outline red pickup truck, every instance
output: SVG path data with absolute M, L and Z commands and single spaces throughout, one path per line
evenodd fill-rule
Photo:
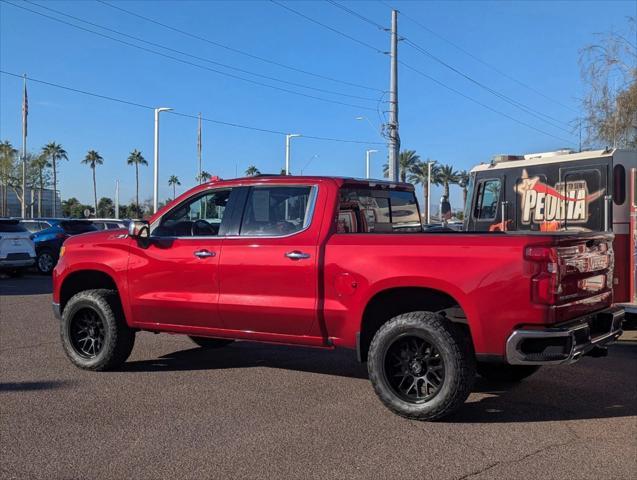
M 127 230 L 96 232 L 68 238 L 54 272 L 53 308 L 61 322 L 61 337 L 66 354 L 76 366 L 90 370 L 107 370 L 123 364 L 131 352 L 137 330 L 186 334 L 202 348 L 220 348 L 238 340 L 267 342 L 332 349 L 340 347 L 356 350 L 359 360 L 367 363 L 371 383 L 385 406 L 405 417 L 426 420 L 441 418 L 458 408 L 470 393 L 476 372 L 489 379 L 515 382 L 535 372 L 541 365 L 572 363 L 584 355 L 604 356 L 604 346 L 621 334 L 622 310 L 612 307 L 612 233 L 530 233 L 514 232 L 470 233 L 447 231 L 423 232 L 413 185 L 328 177 L 262 176 L 203 184 L 181 195 L 146 222 L 134 221 Z

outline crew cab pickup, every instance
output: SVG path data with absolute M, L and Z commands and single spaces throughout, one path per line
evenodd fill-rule
M 389 409 L 408 418 L 428 420 L 444 417 L 463 404 L 470 392 L 476 374 L 501 381 L 520 381 L 543 365 L 572 363 L 584 355 L 603 356 L 606 345 L 620 335 L 623 310 L 612 307 L 613 236 L 609 233 L 563 233 L 423 231 L 414 189 L 410 184 L 328 177 L 261 176 L 212 182 L 195 187 L 161 209 L 148 222 L 132 221 L 128 229 L 88 233 L 66 239 L 53 274 L 53 307 L 61 322 L 62 345 L 71 361 L 82 369 L 101 370 L 116 368 L 128 359 L 138 330 L 188 335 L 201 348 L 219 348 L 238 340 L 356 350 L 359 360 L 367 363 L 369 377 L 378 396 Z

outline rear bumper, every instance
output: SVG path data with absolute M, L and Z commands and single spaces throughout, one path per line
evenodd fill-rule
M 622 332 L 622 323 L 624 316 L 624 309 L 617 307 L 613 307 L 551 328 L 537 330 L 533 329 L 526 329 L 514 330 L 507 340 L 506 347 L 506 359 L 509 364 L 516 365 L 544 365 L 573 363 L 594 348 L 601 347 L 613 342 Z
M 8 259 L 0 259 L 0 269 L 19 268 L 29 267 L 35 264 L 35 260 L 34 256 L 29 258 L 12 260 Z

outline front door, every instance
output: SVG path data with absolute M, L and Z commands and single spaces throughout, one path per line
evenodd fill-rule
M 231 209 L 232 193 L 231 189 L 212 189 L 198 193 L 180 203 L 151 225 L 150 241 L 146 242 L 133 239 L 128 269 L 128 278 L 131 309 L 136 322 L 147 324 L 222 328 L 218 307 L 219 283 L 219 265 L 224 229 Z
M 220 272 L 221 282 L 219 308 L 225 328 L 238 331 L 293 335 L 309 335 L 316 318 L 318 292 L 317 245 L 321 219 L 311 220 L 318 187 L 307 185 L 294 186 L 278 185 L 252 186 L 248 191 L 243 215 L 238 235 L 228 237 L 224 240 L 223 255 L 220 261 Z

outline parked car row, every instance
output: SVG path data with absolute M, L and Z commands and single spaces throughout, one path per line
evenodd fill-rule
M 129 221 L 117 219 L 93 219 L 87 220 L 59 218 L 37 218 L 29 219 L 7 218 L 0 218 L 0 270 L 12 275 L 18 275 L 35 265 L 38 271 L 43 274 L 50 274 L 57 263 L 62 245 L 68 237 L 79 234 L 99 230 L 126 229 Z

